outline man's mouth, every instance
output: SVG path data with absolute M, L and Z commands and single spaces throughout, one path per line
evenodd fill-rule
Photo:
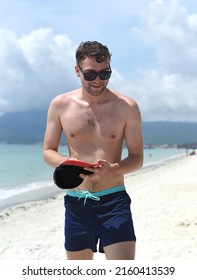
M 102 84 L 97 85 L 93 84 L 92 83 L 92 87 L 96 88 L 100 88 L 102 85 Z

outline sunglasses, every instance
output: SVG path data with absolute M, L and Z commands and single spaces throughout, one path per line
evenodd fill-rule
M 79 68 L 83 75 L 85 80 L 87 81 L 91 81 L 95 80 L 98 75 L 101 80 L 108 80 L 110 78 L 112 71 L 110 66 L 109 65 L 109 69 L 105 70 L 101 70 L 100 72 L 96 72 L 92 70 L 88 71 L 89 72 L 84 72 L 80 66 L 78 65 Z

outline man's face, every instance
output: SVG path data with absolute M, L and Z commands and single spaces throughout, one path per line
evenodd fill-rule
M 82 87 L 92 96 L 99 96 L 103 93 L 106 88 L 109 81 L 110 75 L 110 68 L 108 64 L 105 61 L 100 63 L 97 62 L 94 57 L 88 57 L 81 62 L 81 65 L 77 66 L 76 67 L 75 69 L 77 74 L 80 78 L 81 79 Z M 100 73 L 98 72 L 102 71 L 100 75 L 101 77 L 98 75 L 95 77 L 95 73 Z M 94 78 L 96 79 L 90 80 L 86 80 L 86 78 Z M 108 79 L 104 79 L 102 78 L 107 78 Z

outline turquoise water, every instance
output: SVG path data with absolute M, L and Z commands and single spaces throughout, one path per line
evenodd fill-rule
M 52 179 L 53 169 L 44 163 L 42 157 L 42 145 L 7 145 L 1 144 L 0 147 L 0 200 L 11 196 L 15 194 L 21 193 L 32 189 L 36 189 L 41 188 L 47 186 L 54 185 Z M 144 167 L 154 164 L 158 164 L 167 159 L 180 155 L 185 154 L 185 150 L 179 149 L 144 149 Z M 60 147 L 60 152 L 67 155 L 67 147 Z M 123 153 L 123 157 L 127 156 L 127 152 L 124 148 Z

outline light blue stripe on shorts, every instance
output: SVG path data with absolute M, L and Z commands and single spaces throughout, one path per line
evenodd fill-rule
M 74 197 L 78 197 L 79 199 L 84 198 L 84 206 L 88 198 L 99 201 L 100 199 L 100 197 L 114 193 L 121 191 L 122 191 L 126 190 L 125 186 L 117 186 L 112 188 L 111 188 L 97 192 L 90 192 L 86 190 L 73 191 L 69 190 L 66 191 L 67 195 Z

